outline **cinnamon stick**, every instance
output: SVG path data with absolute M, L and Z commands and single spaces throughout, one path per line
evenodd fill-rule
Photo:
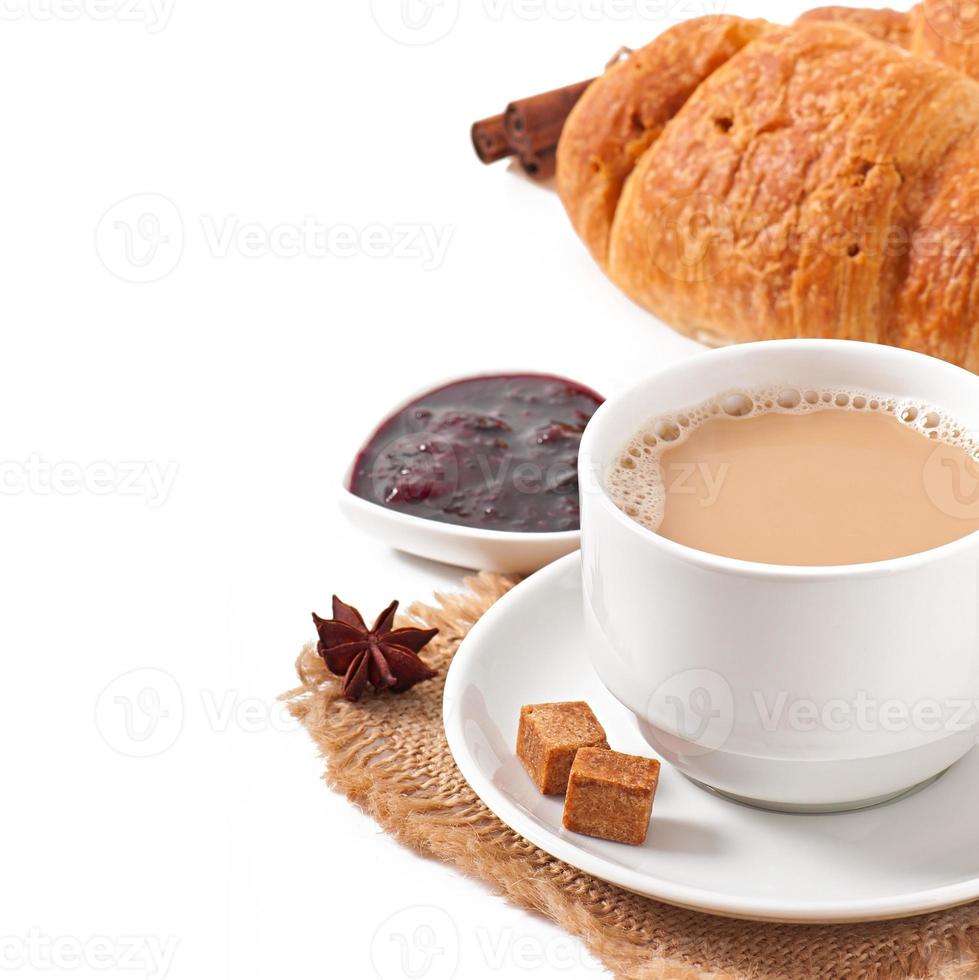
M 520 154 L 519 158 L 522 166 L 527 175 L 535 180 L 542 181 L 548 180 L 555 176 L 557 167 L 556 163 L 557 147 L 553 146 L 537 153 Z
M 575 105 L 594 79 L 585 81 L 510 103 L 505 111 L 505 130 L 511 145 L 523 152 L 538 153 L 557 145 L 565 123 Z
M 554 176 L 556 168 L 556 149 L 565 123 L 575 105 L 593 80 L 588 80 L 510 103 L 504 113 L 479 121 L 472 126 L 471 135 L 474 148 L 480 160 L 486 165 L 511 156 L 517 156 L 526 173 L 535 180 L 547 180 Z
M 504 123 L 504 115 L 502 114 L 477 122 L 473 126 L 471 132 L 473 144 L 479 159 L 485 164 L 489 164 L 513 155 L 513 149 L 508 140 Z
M 471 131 L 472 143 L 479 158 L 485 165 L 516 155 L 528 176 L 538 180 L 547 180 L 556 172 L 556 150 L 565 124 L 572 110 L 594 78 L 510 103 L 503 114 L 487 118 L 474 124 Z M 606 64 L 606 70 L 635 53 L 630 48 L 621 47 Z

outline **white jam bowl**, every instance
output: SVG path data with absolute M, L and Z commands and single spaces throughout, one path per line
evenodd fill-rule
M 617 508 L 604 490 L 606 469 L 638 429 L 658 415 L 689 408 L 725 392 L 781 385 L 802 390 L 836 388 L 877 393 L 941 407 L 970 430 L 979 431 L 979 377 L 941 361 L 898 349 L 846 341 L 802 340 L 765 342 L 710 351 L 662 371 L 604 405 L 589 424 L 581 447 L 582 541 L 586 631 L 594 668 L 611 693 L 634 713 L 648 742 L 681 772 L 717 792 L 766 807 L 807 812 L 856 808 L 893 798 L 941 774 L 975 746 L 979 695 L 979 533 L 914 556 L 862 565 L 819 567 L 765 565 L 707 554 L 668 540 L 639 525 Z M 951 495 L 938 472 L 928 490 L 937 506 L 977 510 L 979 503 Z

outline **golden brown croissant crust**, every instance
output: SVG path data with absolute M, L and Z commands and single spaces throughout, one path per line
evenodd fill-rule
M 905 13 L 889 10 L 871 10 L 836 6 L 816 9 L 803 15 L 799 21 L 828 20 L 849 24 L 877 38 L 897 45 L 920 57 L 928 57 L 953 67 L 975 78 L 979 78 L 979 8 L 973 0 L 926 0 Z
M 823 21 L 834 21 L 858 28 L 876 38 L 902 47 L 910 51 L 912 44 L 912 31 L 911 14 L 887 9 L 878 10 L 840 6 L 831 6 L 815 9 L 804 14 L 799 19 L 800 23 L 816 20 Z
M 558 189 L 576 229 L 610 278 L 632 298 L 668 323 L 701 339 L 745 340 L 808 336 L 860 339 L 913 348 L 979 370 L 979 237 L 979 82 L 931 59 L 909 56 L 899 47 L 913 45 L 917 28 L 902 31 L 893 13 L 874 11 L 872 33 L 831 19 L 807 19 L 790 28 L 730 17 L 710 17 L 680 24 L 593 83 L 568 120 L 558 153 Z

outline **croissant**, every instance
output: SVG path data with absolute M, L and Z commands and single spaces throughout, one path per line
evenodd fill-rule
M 851 25 L 881 40 L 895 44 L 915 55 L 939 61 L 975 78 L 979 78 L 979 8 L 973 0 L 924 0 L 907 13 L 890 10 L 873 10 L 843 7 L 824 7 L 805 13 L 799 21 L 835 21 Z
M 932 56 L 910 56 L 905 49 L 927 48 L 935 20 L 885 11 L 833 11 L 819 19 L 811 15 L 790 27 L 717 15 L 681 23 L 591 84 L 565 124 L 558 151 L 558 190 L 575 229 L 612 281 L 642 306 L 682 332 L 711 343 L 795 337 L 829 337 L 872 341 L 911 348 L 979 371 L 979 82 Z

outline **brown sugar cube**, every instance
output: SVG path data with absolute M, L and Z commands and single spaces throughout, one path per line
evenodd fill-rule
M 608 747 L 605 732 L 589 706 L 583 702 L 525 705 L 521 710 L 517 742 L 517 754 L 540 791 L 546 795 L 561 795 L 566 792 L 569 776 L 576 753 L 584 747 Z
M 569 830 L 594 837 L 632 845 L 641 845 L 646 838 L 661 766 L 659 761 L 597 748 L 585 748 L 578 752 L 571 771 L 562 824 Z

